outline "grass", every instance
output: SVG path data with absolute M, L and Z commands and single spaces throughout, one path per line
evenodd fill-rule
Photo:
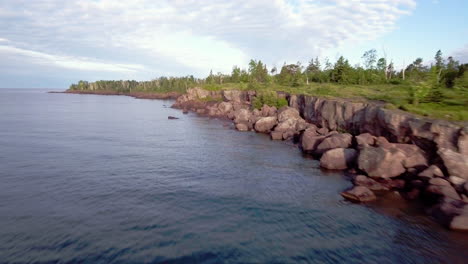
M 363 101 L 367 100 L 385 102 L 385 107 L 391 109 L 401 109 L 409 112 L 428 117 L 456 121 L 468 121 L 468 90 L 443 88 L 442 91 L 443 96 L 438 103 L 423 101 L 417 105 L 411 104 L 410 96 L 409 92 L 410 88 L 410 84 L 392 84 L 370 85 L 343 85 L 326 83 L 324 84 L 317 83 L 296 87 L 282 86 L 277 84 L 259 85 L 252 87 L 245 83 L 238 84 L 230 83 L 225 84 L 206 84 L 201 87 L 210 91 L 220 90 L 229 90 L 233 89 L 244 90 L 250 90 L 253 88 L 260 91 L 282 91 L 294 94 L 301 94 L 329 98 L 340 98 L 349 99 L 353 101 Z

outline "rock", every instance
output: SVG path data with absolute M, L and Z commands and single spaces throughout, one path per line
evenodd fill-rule
M 288 119 L 286 120 L 281 122 L 275 127 L 275 131 L 283 132 L 291 130 L 295 130 L 297 121 L 297 119 Z
M 227 115 L 227 113 L 229 113 L 232 109 L 233 111 L 233 107 L 232 103 L 228 102 L 221 102 L 221 104 L 220 102 L 218 106 L 219 112 L 223 115 Z
M 271 135 L 271 139 L 274 140 L 282 140 L 283 138 L 283 132 L 276 131 L 272 131 L 270 135 Z
M 456 200 L 461 200 L 461 198 L 456 191 L 452 186 L 435 185 L 431 185 L 426 188 L 426 192 L 431 195 L 432 195 L 432 200 L 435 200 L 446 197 Z
M 387 148 L 391 146 L 391 145 L 387 139 L 384 137 L 380 136 L 376 138 L 376 146 L 383 147 L 387 147 Z
M 444 186 L 451 186 L 450 182 L 447 181 L 447 180 L 440 178 L 433 178 L 429 180 L 429 184 L 431 185 Z
M 242 92 L 238 90 L 224 90 L 222 93 L 224 101 L 240 102 L 244 101 L 243 100 Z
M 205 114 L 205 109 L 198 109 L 197 108 L 196 113 L 201 115 Z
M 240 109 L 234 112 L 234 121 L 236 124 L 239 123 L 248 123 L 251 115 L 250 111 L 246 109 Z
M 376 198 L 375 194 L 369 189 L 367 187 L 361 186 L 356 186 L 351 189 L 347 191 L 342 192 L 341 195 L 345 198 L 354 202 L 369 202 L 375 200 Z
M 263 117 L 258 120 L 255 124 L 255 130 L 258 132 L 265 133 L 269 133 L 274 127 L 277 123 L 277 118 L 273 116 L 274 117 Z
M 459 152 L 463 155 L 468 156 L 468 126 L 462 127 L 464 128 L 460 130 L 460 134 L 458 138 L 458 142 L 457 144 Z
M 309 128 L 304 131 L 301 136 L 300 143 L 301 141 L 301 147 L 303 151 L 309 153 L 313 153 L 318 145 L 325 139 L 325 136 L 317 136 L 314 129 Z
M 364 147 L 361 151 L 358 158 L 358 167 L 368 175 L 372 177 L 383 178 L 389 178 L 398 176 L 405 172 L 405 168 L 403 166 L 403 161 L 406 157 L 402 152 L 396 149 L 387 149 L 380 147 Z
M 464 185 L 467 180 L 456 176 L 449 176 L 448 181 L 454 185 L 456 186 L 460 185 Z
M 406 158 L 403 163 L 404 167 L 407 168 L 427 168 L 428 164 L 427 159 L 425 154 L 420 148 L 415 145 L 409 144 L 388 144 L 385 146 L 396 148 L 405 154 Z
M 284 140 L 290 139 L 293 138 L 296 133 L 296 131 L 294 130 L 290 130 L 283 132 L 283 135 L 282 136 Z
M 321 135 L 326 135 L 329 131 L 326 127 L 322 127 L 322 128 L 316 130 L 317 133 Z
M 298 110 L 294 108 L 290 107 L 282 107 L 278 112 L 278 120 L 280 123 L 290 119 L 295 120 L 301 118 Z
M 464 185 L 464 190 L 467 195 L 468 193 L 468 183 L 467 181 Z
M 183 109 L 182 113 L 183 111 L 183 114 L 188 114 L 189 111 L 187 109 Z
M 327 169 L 334 170 L 343 170 L 351 167 L 354 163 L 357 156 L 357 151 L 353 149 L 337 148 L 326 151 L 323 155 L 320 160 L 320 166 Z
M 179 119 L 179 118 L 172 116 L 168 116 L 168 119 L 171 120 Z
M 442 172 L 439 167 L 435 165 L 431 165 L 431 166 L 417 175 L 420 177 L 430 178 L 437 177 L 442 177 L 444 176 Z
M 376 137 L 371 135 L 370 133 L 364 133 L 357 136 L 356 137 L 356 141 L 359 149 L 361 149 L 366 146 L 372 146 L 374 145 L 376 141 Z
M 406 193 L 405 197 L 410 200 L 414 200 L 418 198 L 419 198 L 420 194 L 420 190 L 417 188 L 413 188 L 413 189 Z
M 245 123 L 237 123 L 235 126 L 238 131 L 243 131 L 241 132 L 249 131 L 249 128 L 247 124 Z
M 468 179 L 468 156 L 463 155 L 452 150 L 444 148 L 442 148 L 437 152 L 443 160 L 444 164 L 448 171 L 450 175 L 457 176 L 466 179 Z
M 444 200 L 430 209 L 429 212 L 436 221 L 445 226 L 453 230 L 464 231 L 468 231 L 468 205 L 462 201 L 458 201 L 449 199 L 444 199 Z
M 273 106 L 271 107 L 267 105 L 263 105 L 261 109 L 261 112 L 263 117 L 274 116 L 277 114 L 277 108 Z
M 331 136 L 324 139 L 317 147 L 314 152 L 319 155 L 331 149 L 340 148 L 348 148 L 351 146 L 352 142 L 352 135 L 346 133 L 344 134 L 335 134 Z
M 354 180 L 355 185 L 362 186 L 366 187 L 373 191 L 387 191 L 390 189 L 389 188 L 374 180 L 366 176 L 362 175 L 358 175 Z
M 296 123 L 295 130 L 301 132 L 299 131 L 303 131 L 307 129 L 311 126 L 313 126 L 312 124 L 308 124 L 305 120 L 301 118 L 302 119 L 298 119 Z
M 262 112 L 260 110 L 256 109 L 253 110 L 253 115 L 257 117 L 261 117 L 262 116 Z

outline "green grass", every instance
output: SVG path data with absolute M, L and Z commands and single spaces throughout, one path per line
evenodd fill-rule
M 282 91 L 294 94 L 301 94 L 329 98 L 340 98 L 349 99 L 353 101 L 365 101 L 367 100 L 385 102 L 385 107 L 389 109 L 401 109 L 409 112 L 428 117 L 456 121 L 468 121 L 468 90 L 444 88 L 441 90 L 443 97 L 438 103 L 421 101 L 418 105 L 411 104 L 410 93 L 411 84 L 393 84 L 371 85 L 343 85 L 326 83 L 324 84 L 317 83 L 296 87 L 283 86 L 276 84 L 260 84 L 255 87 L 250 87 L 245 83 L 238 84 L 230 83 L 225 84 L 203 85 L 202 88 L 209 90 L 229 90 L 233 89 L 244 90 L 249 90 L 253 88 L 259 91 Z

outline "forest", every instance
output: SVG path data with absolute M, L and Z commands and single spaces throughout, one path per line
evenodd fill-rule
M 251 60 L 245 69 L 234 65 L 231 74 L 216 73 L 210 72 L 206 78 L 197 78 L 193 76 L 179 77 L 162 77 L 149 81 L 140 82 L 134 81 L 103 81 L 91 82 L 81 81 L 70 86 L 70 90 L 117 91 L 122 93 L 139 92 L 157 93 L 173 91 L 184 92 L 189 88 L 197 86 L 210 90 L 232 89 L 270 91 L 282 91 L 297 94 L 304 94 L 325 97 L 333 97 L 346 98 L 352 100 L 370 100 L 385 103 L 385 107 L 392 109 L 399 109 L 430 117 L 459 121 L 468 121 L 468 64 L 462 64 L 452 57 L 445 58 L 440 50 L 436 52 L 432 63 L 426 65 L 421 58 L 417 58 L 410 64 L 397 70 L 392 61 L 388 61 L 385 56 L 380 57 L 374 48 L 363 53 L 362 58 L 362 64 L 352 65 L 342 56 L 332 63 L 327 57 L 321 61 L 318 57 L 311 59 L 306 65 L 299 62 L 292 64 L 283 64 L 281 68 L 273 67 L 269 69 L 261 60 Z

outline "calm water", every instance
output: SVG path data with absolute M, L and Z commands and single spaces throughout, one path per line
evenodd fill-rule
M 227 122 L 190 115 L 182 115 L 180 111 L 165 107 L 171 105 L 170 101 L 139 100 L 127 97 L 85 95 L 49 94 L 42 90 L 0 90 L 0 263 L 54 262 L 107 263 L 133 263 L 152 262 L 177 263 L 462 263 L 468 259 L 467 235 L 449 232 L 402 205 L 378 207 L 351 204 L 342 200 L 338 192 L 351 185 L 342 174 L 320 172 L 317 162 L 303 157 L 297 148 L 287 143 L 273 142 L 263 135 L 235 132 Z M 167 120 L 168 115 L 180 116 L 181 120 Z

